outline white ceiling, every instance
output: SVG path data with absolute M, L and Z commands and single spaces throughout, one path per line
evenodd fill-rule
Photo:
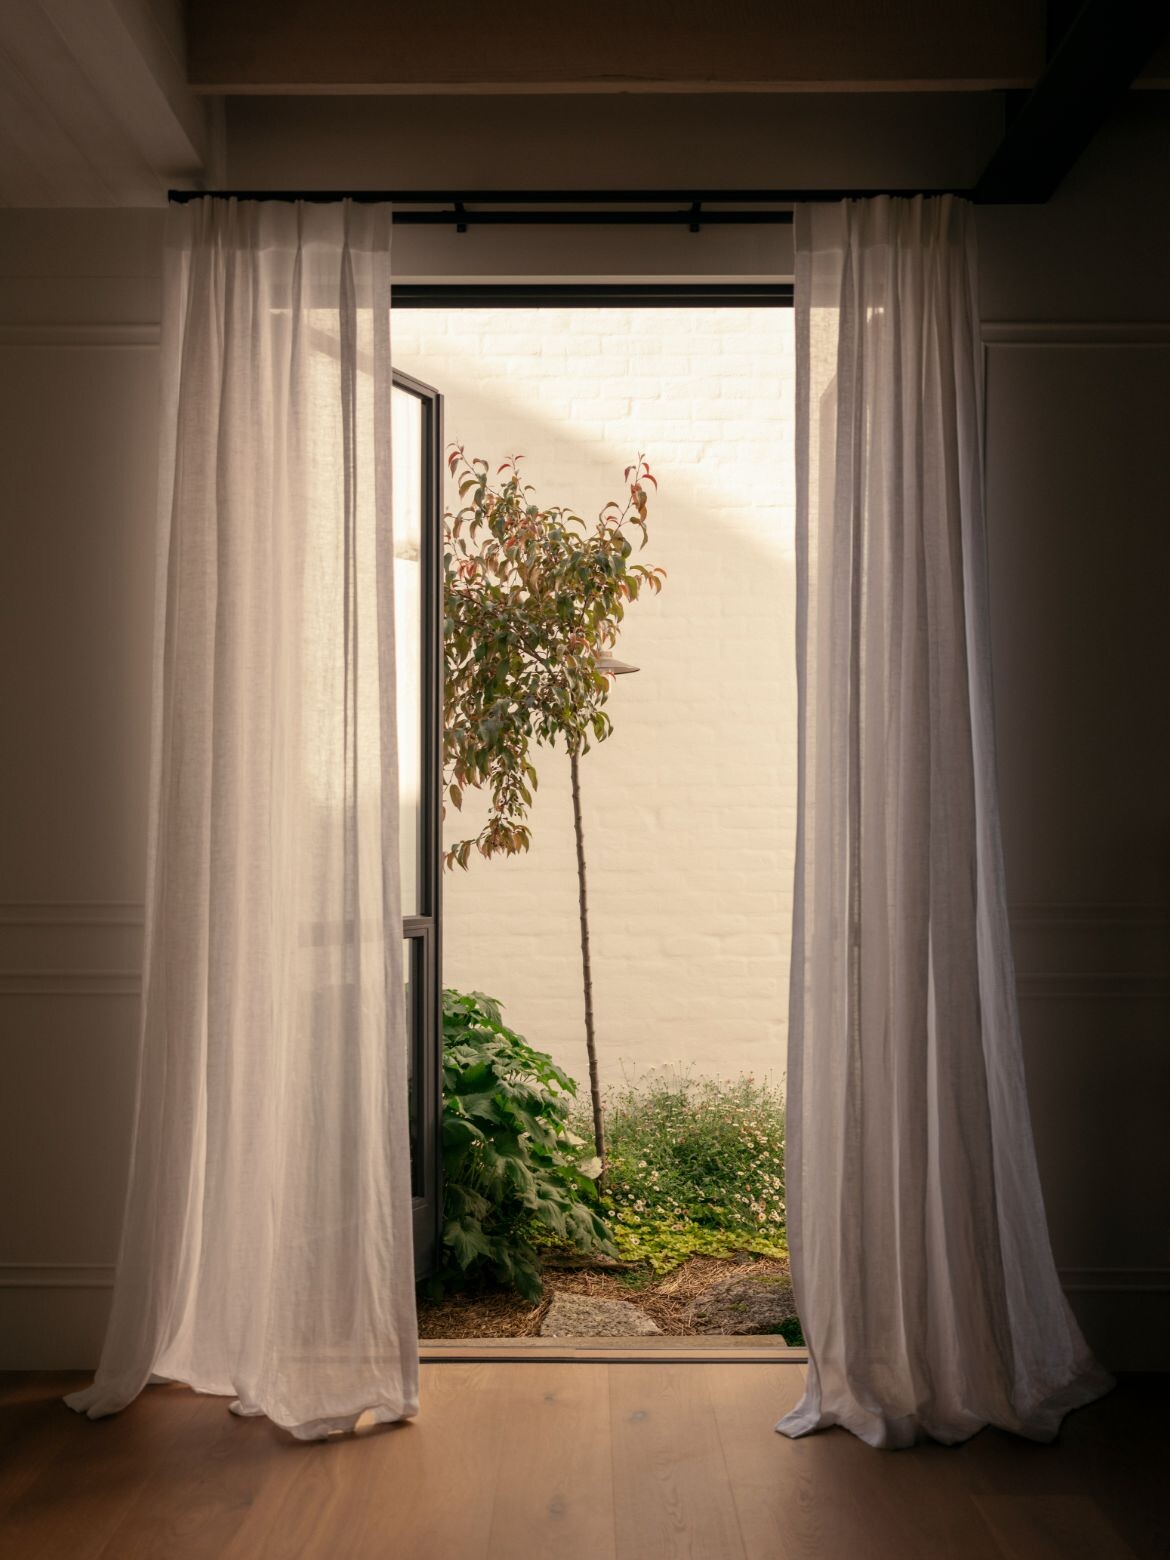
M 182 57 L 181 0 L 0 0 L 0 204 L 7 206 L 136 206 L 164 204 L 167 188 L 199 178 L 208 169 L 212 110 L 188 90 Z

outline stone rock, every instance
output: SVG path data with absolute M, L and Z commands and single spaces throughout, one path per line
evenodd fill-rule
M 775 1334 L 780 1324 L 795 1317 L 796 1311 L 790 1279 L 786 1274 L 759 1273 L 720 1280 L 696 1295 L 688 1307 L 687 1318 L 695 1333 L 722 1336 Z
M 559 1292 L 554 1297 L 541 1325 L 540 1334 L 547 1337 L 605 1337 L 644 1336 L 659 1333 L 660 1329 L 645 1312 L 629 1302 L 594 1298 L 582 1294 Z

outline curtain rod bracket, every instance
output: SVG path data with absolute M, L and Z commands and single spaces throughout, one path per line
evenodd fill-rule
M 689 232 L 698 234 L 701 230 L 699 218 L 702 204 L 700 200 L 694 200 L 691 206 L 691 221 L 689 225 Z
M 454 203 L 454 209 L 453 213 L 456 219 L 456 233 L 461 234 L 468 232 L 468 225 L 465 219 L 466 215 L 466 210 L 464 202 L 456 200 Z

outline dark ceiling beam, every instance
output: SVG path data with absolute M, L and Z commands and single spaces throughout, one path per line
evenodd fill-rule
M 500 6 L 477 0 L 432 0 L 431 4 L 368 0 L 185 0 L 188 80 L 196 91 L 212 93 L 392 91 L 541 93 L 586 90 L 605 96 L 672 90 L 723 95 L 743 90 L 991 90 L 1034 83 L 1044 64 L 1045 0 L 817 0 L 669 0 L 508 1 Z
M 1039 81 L 1023 101 L 972 194 L 979 203 L 1046 202 L 1079 157 L 1117 100 L 1126 92 L 1170 29 L 1170 4 L 1165 0 L 1086 0 L 1064 30 Z

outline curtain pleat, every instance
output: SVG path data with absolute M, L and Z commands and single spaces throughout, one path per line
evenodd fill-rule
M 133 1155 L 110 1327 L 95 1384 L 68 1401 L 94 1418 L 121 1409 L 154 1377 L 233 1396 L 236 1412 L 265 1415 L 304 1438 L 351 1426 L 364 1410 L 389 1421 L 418 1411 L 398 828 L 390 466 L 390 213 L 378 205 L 303 205 L 205 200 L 171 210 L 165 264 L 152 777 L 142 1025 Z
M 995 780 L 982 470 L 982 375 L 971 209 L 950 197 L 798 207 L 796 237 L 797 481 L 798 828 L 789 1031 L 787 1193 L 794 1287 L 811 1358 L 804 1400 L 777 1428 L 792 1436 L 839 1423 L 875 1446 L 904 1446 L 923 1436 L 955 1443 L 989 1423 L 1041 1440 L 1053 1437 L 1065 1411 L 1106 1391 L 1111 1381 L 1090 1356 L 1060 1287 L 1049 1243 L 1028 1114 L 1008 924 Z

